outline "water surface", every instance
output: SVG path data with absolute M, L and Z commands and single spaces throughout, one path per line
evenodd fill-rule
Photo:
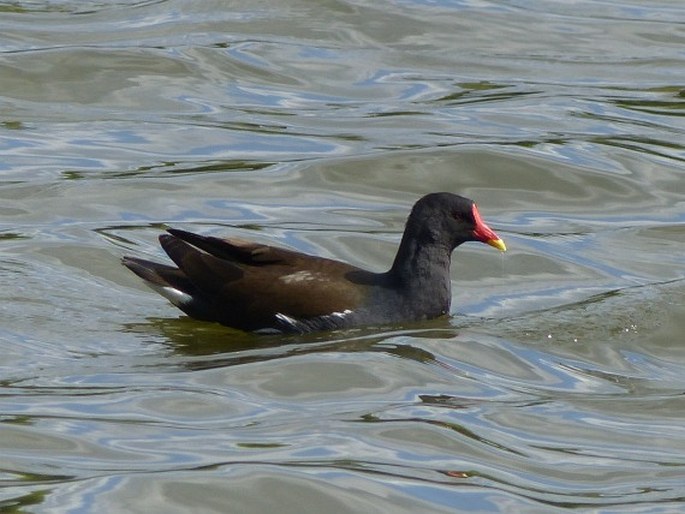
M 675 513 L 685 509 L 685 315 L 684 75 L 685 8 L 676 0 L 363 2 L 168 2 L 16 2 L 0 4 L 0 449 L 0 510 L 11 512 L 527 512 Z M 508 243 L 504 257 L 485 245 L 464 245 L 454 254 L 452 316 L 425 323 L 303 336 L 257 336 L 187 319 L 118 263 L 123 253 L 165 259 L 155 238 L 167 226 L 276 244 L 378 270 L 389 267 L 409 208 L 420 195 L 444 189 L 475 198 L 484 217 Z

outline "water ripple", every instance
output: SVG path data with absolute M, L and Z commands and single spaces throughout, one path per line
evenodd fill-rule
M 425 1 L 232 4 L 176 1 L 24 2 L 0 5 L 0 152 L 0 432 L 0 508 L 37 512 L 225 511 L 248 512 L 532 512 L 670 513 L 683 511 L 685 353 L 682 349 L 684 283 L 682 173 L 684 147 L 681 5 L 663 1 Z M 389 267 L 410 206 L 421 193 L 452 190 L 476 199 L 483 214 L 511 248 L 503 257 L 480 245 L 466 244 L 453 255 L 453 316 L 414 325 L 302 336 L 256 336 L 186 319 L 119 265 L 122 253 L 165 259 L 156 237 L 170 224 L 210 234 L 243 237 L 335 258 L 378 271 Z

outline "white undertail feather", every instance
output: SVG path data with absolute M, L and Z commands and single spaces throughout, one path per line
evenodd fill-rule
M 168 286 L 162 286 L 145 280 L 146 285 L 170 301 L 174 305 L 179 308 L 184 305 L 191 303 L 193 299 L 192 296 L 178 289 Z

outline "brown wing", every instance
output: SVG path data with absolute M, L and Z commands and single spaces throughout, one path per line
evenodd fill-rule
M 224 239 L 202 236 L 178 230 L 170 230 L 171 235 L 160 236 L 160 242 L 167 253 L 203 296 L 205 301 L 213 306 L 217 320 L 225 324 L 249 329 L 258 328 L 273 322 L 275 315 L 280 314 L 297 319 L 306 319 L 354 309 L 364 302 L 367 286 L 349 280 L 351 271 L 355 275 L 368 273 L 353 266 L 337 261 L 312 256 L 280 248 L 234 239 Z
M 204 236 L 177 229 L 169 229 L 168 232 L 174 236 L 216 257 L 230 261 L 253 265 L 273 264 L 281 262 L 287 262 L 301 256 L 313 259 L 317 258 L 301 253 L 235 238 L 218 238 L 210 236 Z

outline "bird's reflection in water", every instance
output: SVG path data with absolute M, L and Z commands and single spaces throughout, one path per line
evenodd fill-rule
M 432 353 L 411 343 L 420 338 L 451 339 L 457 336 L 458 330 L 445 318 L 400 327 L 366 328 L 303 334 L 256 334 L 233 329 L 214 323 L 200 322 L 187 317 L 179 318 L 149 318 L 143 323 L 132 323 L 125 326 L 126 331 L 141 335 L 143 339 L 160 343 L 169 348 L 175 356 L 183 357 L 183 366 L 190 369 L 205 369 L 285 358 L 310 354 L 330 352 L 352 353 L 361 352 L 382 352 L 402 358 L 425 363 L 437 362 Z

